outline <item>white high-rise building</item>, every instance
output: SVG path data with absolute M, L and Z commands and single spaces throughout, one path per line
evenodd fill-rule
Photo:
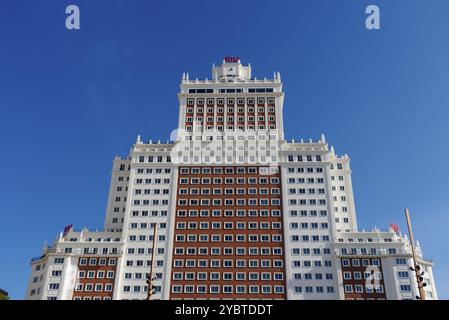
M 238 58 L 227 57 L 220 66 L 213 66 L 211 80 L 191 79 L 188 73 L 183 73 L 179 96 L 179 127 L 172 133 L 170 142 L 144 142 L 139 135 L 127 158 L 114 158 L 104 231 L 75 230 L 71 228 L 60 235 L 52 245 L 45 247 L 41 256 L 31 261 L 32 271 L 26 295 L 27 299 L 146 299 L 148 291 L 146 280 L 150 272 L 155 275 L 153 299 L 414 299 L 418 292 L 415 275 L 408 268 L 413 265 L 410 243 L 406 237 L 393 230 L 358 231 L 348 155 L 338 156 L 322 136 L 317 141 L 285 141 L 282 116 L 284 96 L 280 74 L 276 71 L 272 79 L 251 77 L 251 65 L 243 66 Z M 418 262 L 422 269 L 427 299 L 437 299 L 431 262 L 424 259 L 419 244 L 417 248 Z

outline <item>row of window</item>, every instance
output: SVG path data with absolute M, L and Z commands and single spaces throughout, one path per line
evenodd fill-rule
M 88 283 L 84 284 L 82 283 L 78 283 L 80 284 L 76 284 L 75 289 L 76 292 L 82 291 L 89 292 L 95 291 L 96 292 L 101 292 L 103 291 L 108 292 L 112 292 L 113 288 L 113 285 L 111 284 L 103 284 L 105 285 L 98 283 L 99 284 Z
M 293 260 L 292 263 L 292 268 L 304 268 L 317 267 L 315 268 L 323 267 L 323 261 L 319 260 Z M 324 267 L 331 267 L 332 265 L 332 261 L 330 260 L 325 260 L 324 263 Z
M 212 285 L 208 286 L 204 285 L 196 285 L 198 286 L 190 285 L 172 285 L 172 294 L 179 294 L 181 293 L 190 294 L 196 293 L 201 294 L 221 294 L 233 294 L 234 292 L 237 294 L 277 294 L 284 294 L 284 286 L 258 285 L 251 285 L 247 286 L 243 285 L 238 285 L 234 286 L 230 285 L 225 285 L 221 286 L 217 285 Z
M 281 199 L 227 199 L 229 198 L 219 199 L 215 198 L 213 199 L 189 199 L 191 200 L 183 199 L 178 199 L 178 205 L 181 206 L 223 206 L 221 205 L 228 206 L 261 206 L 281 206 Z
M 268 235 L 270 234 L 235 234 L 237 235 L 229 234 L 223 234 L 225 235 L 217 234 L 213 234 L 209 236 L 208 234 L 186 234 L 179 234 L 175 235 L 175 242 L 220 242 L 258 242 L 282 242 L 282 236 L 278 234 Z
M 295 162 L 293 161 L 302 162 L 306 161 L 309 162 L 314 162 L 312 161 L 321 162 L 322 160 L 322 156 L 320 155 L 305 155 L 307 156 L 299 155 L 295 155 L 297 156 L 292 155 L 288 155 L 287 158 L 288 162 Z
M 73 300 L 109 300 L 113 299 L 109 296 L 100 297 L 98 296 L 90 297 L 92 296 L 84 296 L 82 297 L 78 296 L 74 296 Z
M 169 156 L 138 156 L 140 157 L 136 160 L 140 163 L 146 163 L 144 162 L 153 163 L 171 163 L 171 157 Z M 169 173 L 169 171 L 165 171 L 165 173 Z M 159 172 L 162 173 L 162 172 L 163 171 Z M 162 170 L 161 168 L 160 170 Z M 156 173 L 158 173 L 157 171 Z
M 132 279 L 136 280 L 140 280 L 145 279 L 148 277 L 149 273 L 140 273 L 138 272 L 133 274 L 131 273 L 125 273 L 124 278 L 124 279 L 128 280 L 132 280 Z M 161 279 L 162 279 L 162 273 L 155 273 L 156 280 Z
M 281 193 L 280 188 L 247 188 L 249 189 L 241 188 L 236 189 L 230 188 L 226 188 L 224 189 L 220 188 L 216 188 L 212 189 L 212 194 L 210 188 L 201 188 L 201 190 L 198 188 L 193 188 L 189 189 L 185 188 L 180 188 L 178 193 L 181 195 L 211 195 L 209 194 L 218 195 L 235 195 L 233 194 L 242 195 L 246 194 L 251 195 L 278 195 Z
M 344 217 L 342 221 L 344 221 L 342 222 L 346 224 L 349 223 L 349 218 L 345 217 L 345 219 Z M 338 223 L 340 223 L 341 219 L 340 221 L 340 218 L 335 218 L 335 222 Z
M 295 247 L 291 249 L 292 255 L 314 255 L 331 254 L 331 252 L 330 248 L 303 248 L 303 249 Z
M 126 266 L 129 267 L 149 267 L 152 265 L 152 261 L 150 260 L 127 260 L 126 262 Z M 164 261 L 162 260 L 156 260 L 155 267 L 163 267 L 164 263 Z
M 147 217 L 149 216 L 156 217 L 158 216 L 163 217 L 167 216 L 168 212 L 167 210 L 150 210 L 152 211 L 144 210 L 140 211 L 138 210 L 134 210 L 131 212 L 131 216 L 134 217 Z
M 254 230 L 259 229 L 264 230 L 273 229 L 277 229 L 277 230 L 281 229 L 281 223 L 279 222 L 245 222 L 210 222 L 212 223 L 206 222 L 176 222 L 176 229 L 228 229 L 230 230 L 235 228 L 236 229 Z
M 148 178 L 146 179 L 139 178 L 135 179 L 135 184 L 149 184 L 153 185 L 162 184 L 170 184 L 170 179 L 168 178 L 161 179 L 161 178 L 152 179 Z
M 132 286 L 127 285 L 123 286 L 123 292 L 126 293 L 136 293 L 147 292 L 148 290 L 148 286 L 146 285 L 142 286 L 136 285 Z M 154 290 L 155 290 L 156 293 L 160 293 L 161 291 L 161 286 L 155 286 Z
M 287 170 L 289 174 L 296 173 L 323 173 L 324 169 L 321 167 L 315 167 L 317 168 L 311 167 L 306 167 L 308 168 L 300 167 L 288 167 Z
M 366 267 L 371 265 L 376 266 L 380 266 L 380 259 L 371 259 L 371 264 L 369 259 L 343 259 L 341 260 L 343 268 L 344 267 L 348 267 L 352 266 L 355 267 L 359 267 L 361 266 Z M 375 248 L 371 248 L 374 249 L 375 251 Z
M 173 263 L 173 267 L 176 268 L 234 268 L 283 268 L 283 260 L 257 259 L 244 260 L 244 259 L 239 260 L 223 259 L 209 259 L 211 260 L 203 259 L 185 259 L 187 260 L 179 259 L 174 259 Z
M 291 242 L 315 242 L 320 242 L 320 237 L 322 242 L 326 242 L 330 241 L 330 236 L 328 235 L 322 235 L 321 237 L 318 235 L 300 235 L 302 236 L 296 235 L 291 235 Z
M 215 164 L 220 165 L 228 165 L 232 164 L 239 165 L 244 163 L 251 164 L 270 164 L 277 165 L 278 161 L 277 152 L 271 152 L 271 157 L 269 151 L 263 151 L 259 150 L 256 152 L 250 152 L 250 154 L 245 156 L 243 150 L 240 152 L 235 152 L 237 153 L 223 151 L 218 154 L 215 151 L 215 155 L 211 155 L 211 151 L 210 153 L 206 153 L 203 151 L 201 156 L 197 155 L 199 153 L 194 153 L 193 157 L 188 150 L 187 155 L 179 156 L 179 162 L 183 164 L 193 164 L 197 165 L 201 163 Z M 257 152 L 257 156 L 255 155 Z
M 289 216 L 292 217 L 299 217 L 297 216 L 306 217 L 317 217 L 318 215 L 321 217 L 327 217 L 327 211 L 325 210 L 319 210 L 321 211 L 313 210 L 289 210 Z
M 210 214 L 213 217 L 222 217 L 220 216 L 229 217 L 233 217 L 234 215 L 238 217 L 270 217 L 268 216 L 275 217 L 281 217 L 281 210 L 270 210 L 262 209 L 258 210 L 256 209 L 247 210 L 239 209 L 237 210 L 194 210 L 177 210 L 177 217 L 198 217 L 196 216 L 205 217 L 209 217 Z
M 129 228 L 132 229 L 152 229 L 154 228 L 156 223 L 139 223 L 133 222 L 129 224 Z M 166 229 L 167 224 L 165 223 L 159 223 L 159 228 L 162 229 Z
M 188 248 L 180 247 L 176 247 L 175 250 L 175 255 L 237 255 L 282 255 L 283 251 L 281 247 L 272 247 L 274 248 L 266 247 L 247 247 L 249 248 L 241 247 L 234 248 L 232 247 L 223 247 L 225 248 L 215 247 L 210 248 L 204 247 L 197 248 L 195 247 L 186 247 Z
M 301 223 L 294 222 L 290 223 L 290 228 L 293 229 L 328 229 L 329 226 L 328 223 L 320 223 L 314 222 L 310 223 L 306 222 Z
M 145 248 L 127 248 L 127 253 L 128 255 L 133 254 L 146 254 L 151 255 L 153 250 L 151 249 L 153 248 L 147 248 L 145 251 Z M 163 248 L 157 248 L 156 253 L 156 254 L 160 255 L 165 253 L 165 249 Z
M 326 199 L 289 199 L 288 201 L 288 205 L 291 206 L 295 206 L 300 205 L 298 206 L 307 205 L 311 206 L 320 205 L 326 205 Z
M 306 273 L 294 273 L 292 277 L 295 280 L 333 280 L 334 277 L 332 273 L 327 273 L 323 275 L 322 273 L 317 273 L 313 274 L 308 272 Z
M 152 206 L 164 205 L 162 206 L 168 205 L 168 199 L 154 199 L 150 200 L 148 199 L 143 200 L 139 199 L 135 199 L 134 201 L 133 199 L 133 206 L 137 206 L 141 205 L 145 206 L 154 205 Z
M 376 248 L 369 248 L 369 250 L 366 248 L 359 248 L 361 249 L 353 248 L 342 248 L 341 250 L 340 248 L 341 255 L 355 255 L 359 254 L 364 255 L 377 255 L 379 252 L 380 251 Z M 388 254 L 395 254 L 397 253 L 397 249 L 395 248 L 388 248 L 387 250 Z
M 223 131 L 225 126 L 221 125 L 214 126 L 210 125 L 205 126 L 206 131 L 213 131 L 214 129 L 219 131 Z M 185 129 L 188 132 L 193 132 L 193 126 L 189 125 L 187 125 Z M 255 130 L 256 126 L 250 124 L 246 126 L 248 130 Z M 276 125 L 271 123 L 268 127 L 269 130 L 274 130 L 276 129 Z M 241 131 L 245 130 L 245 126 L 241 125 L 239 125 L 235 128 L 240 131 Z M 196 127 L 196 131 L 203 131 L 203 126 L 201 125 L 197 125 Z M 225 130 L 234 130 L 234 126 L 232 125 L 227 125 Z M 266 130 L 266 126 L 262 124 L 257 127 L 260 130 Z
M 97 271 L 93 270 L 84 271 L 86 270 L 81 270 L 79 271 L 78 272 L 78 278 L 83 279 L 83 278 L 92 279 L 105 279 L 103 278 L 109 279 L 113 279 L 115 274 L 115 272 L 113 271 L 105 271 L 101 270 Z
M 206 100 L 203 98 L 196 98 L 196 105 L 204 105 L 206 101 L 207 105 L 214 105 L 215 103 L 218 105 L 224 105 L 225 101 L 229 105 L 234 105 L 236 102 L 238 105 L 242 105 L 246 102 L 249 105 L 254 105 L 256 100 L 258 104 L 265 104 L 266 101 L 269 104 L 275 104 L 275 98 L 269 98 L 259 97 L 257 98 L 236 98 L 238 99 L 230 98 L 226 99 L 222 98 L 207 98 Z M 207 90 L 214 90 L 212 89 L 190 89 L 188 93 L 212 93 L 210 92 L 206 92 Z M 257 89 L 253 89 L 255 91 L 247 91 L 250 92 L 273 92 L 271 88 L 262 88 L 263 91 L 257 91 L 261 89 L 259 88 Z M 187 105 L 194 105 L 195 99 L 191 98 L 187 98 Z M 194 92 L 190 92 L 190 90 L 197 90 Z M 232 89 L 223 89 L 226 90 L 234 90 Z M 237 90 L 244 90 L 242 89 L 234 89 Z M 205 92 L 203 92 L 200 90 L 204 90 Z M 236 91 L 239 92 L 244 92 L 242 91 Z
M 323 184 L 324 182 L 324 178 L 288 178 L 287 181 L 288 184 L 306 184 L 304 183 L 311 184 L 317 183 L 319 184 Z
M 163 194 L 164 195 L 168 195 L 169 193 L 169 189 L 134 189 L 134 194 L 137 195 L 159 195 Z
M 307 294 L 318 293 L 320 294 L 325 292 L 324 287 L 322 286 L 315 286 L 317 287 L 307 286 L 303 287 L 299 286 L 295 286 L 292 291 L 296 294 L 300 294 L 307 293 Z M 326 292 L 330 294 L 335 292 L 335 291 L 334 287 L 330 286 L 327 286 L 326 288 Z
M 362 272 L 357 271 L 353 272 L 352 272 L 347 271 L 343 272 L 343 279 L 348 280 L 355 279 L 353 280 L 371 279 L 375 279 L 379 280 L 382 279 L 382 273 L 377 271 L 372 273 L 373 272 L 363 272 L 363 279 L 362 276 Z
M 278 172 L 277 168 L 259 167 L 236 167 L 238 168 L 230 167 L 194 167 L 190 168 L 188 167 L 180 168 L 180 174 L 201 174 L 199 173 L 206 174 L 227 174 L 225 175 L 234 174 L 255 174 L 259 173 L 262 174 L 266 174 L 270 172 L 272 173 L 276 173 Z M 270 171 L 270 169 L 275 169 L 277 170 Z
M 309 189 L 304 188 L 300 188 L 298 189 L 294 188 L 290 188 L 288 189 L 288 193 L 289 195 L 304 194 L 313 194 L 311 195 L 318 194 L 325 194 L 325 189 L 323 188 L 317 188 L 319 189 L 311 188 L 307 188 Z
M 149 236 L 143 235 L 129 235 L 128 239 L 129 239 L 130 242 L 138 242 L 153 241 L 153 235 L 147 235 Z M 158 235 L 158 241 L 164 241 L 166 240 L 166 236 L 164 235 Z
M 107 266 L 105 265 L 111 266 L 115 266 L 118 259 L 114 258 L 80 258 L 79 261 L 79 265 L 82 266 L 87 266 L 85 265 L 94 266 Z
M 228 122 L 233 122 L 235 118 L 240 122 L 244 122 L 244 108 L 239 108 L 235 109 L 231 107 L 226 110 L 228 116 L 227 118 Z M 215 120 L 218 122 L 223 122 L 224 116 L 224 108 L 217 108 L 217 117 L 214 116 L 214 109 L 210 108 L 206 110 L 206 122 L 212 122 Z M 249 121 L 254 122 L 255 116 L 256 114 L 253 107 L 247 108 L 247 115 L 246 119 Z M 196 114 L 196 122 L 202 122 L 204 118 L 204 108 L 198 108 Z M 259 121 L 266 121 L 264 116 L 265 112 L 265 108 L 264 107 L 257 108 L 258 116 Z M 187 113 L 186 122 L 193 122 L 193 108 L 187 108 Z M 269 121 L 275 121 L 274 113 L 275 113 L 274 109 L 275 108 L 271 107 L 267 109 L 269 116 Z M 237 117 L 234 117 L 235 114 L 234 111 L 237 112 Z
M 256 118 L 255 116 L 249 116 L 245 117 L 241 116 L 233 117 L 235 116 L 227 116 L 226 121 L 229 125 L 230 124 L 234 123 L 234 119 L 235 120 L 242 123 L 245 122 L 245 118 L 248 122 L 255 122 Z M 209 116 L 204 119 L 202 116 L 197 116 L 195 120 L 195 122 L 199 124 L 202 123 L 205 119 L 205 121 L 210 123 L 215 122 L 222 123 L 224 122 L 224 118 L 223 116 L 219 116 L 215 117 Z M 261 115 L 260 114 L 257 118 L 257 121 L 262 122 L 266 121 L 265 120 L 265 116 Z M 186 122 L 189 123 L 193 123 L 194 119 L 193 117 L 186 117 Z M 269 116 L 267 117 L 268 121 L 273 122 L 275 121 L 275 116 Z
M 384 293 L 384 289 L 383 285 L 378 285 L 374 286 L 370 285 L 363 286 L 365 285 L 344 285 L 344 289 L 345 293 L 360 293 L 375 294 L 373 293 L 379 294 Z
M 81 249 L 83 255 L 84 254 L 100 254 L 104 255 L 113 254 L 113 255 L 118 254 L 120 248 L 116 247 L 109 248 L 105 247 L 104 248 L 90 247 L 85 247 L 83 248 L 78 248 L 74 249 L 79 253 L 80 249 Z M 64 248 L 64 253 L 68 254 L 73 252 L 73 248 L 69 247 L 65 247 L 67 248 Z M 120 240 L 114 240 L 117 242 Z M 90 242 L 92 241 L 87 241 Z
M 179 181 L 181 185 L 186 184 L 220 184 L 218 185 L 225 184 L 269 184 L 269 183 L 278 185 L 280 183 L 280 179 L 276 177 L 271 178 L 263 177 L 258 178 L 256 177 L 252 177 L 246 178 L 242 177 L 238 178 L 228 177 L 224 178 L 210 178 L 181 178 Z
M 373 238 L 369 237 L 365 238 L 357 238 L 357 242 L 361 243 L 364 242 L 372 243 L 373 242 Z M 392 242 L 392 238 L 383 238 L 383 241 L 386 242 Z M 346 240 L 351 243 L 355 242 L 355 239 L 353 238 L 347 238 Z M 340 238 L 338 238 L 338 242 L 344 242 L 345 240 L 346 239 Z M 396 260 L 399 261 L 401 261 L 401 259 Z M 402 264 L 398 262 L 397 262 L 397 264 Z
M 253 281 L 282 281 L 284 277 L 283 273 L 279 272 L 274 273 L 266 272 L 226 272 L 186 272 L 173 272 L 172 279 L 176 281 L 184 281 L 182 280 L 191 281 L 197 280 L 200 281 L 221 281 L 219 280 L 228 281 L 244 281 L 248 280 Z
M 169 168 L 136 168 L 135 170 L 136 174 L 169 174 L 171 173 L 171 169 Z M 141 156 L 140 155 L 139 160 L 144 160 L 142 161 L 145 162 L 145 156 L 143 159 L 142 159 Z M 149 160 L 153 160 L 155 159 L 148 158 L 148 161 L 150 162 L 154 162 Z

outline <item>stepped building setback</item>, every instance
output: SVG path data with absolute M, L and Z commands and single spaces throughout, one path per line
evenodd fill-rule
M 271 79 L 251 77 L 251 65 L 243 66 L 238 58 L 226 57 L 221 65 L 212 67 L 212 79 L 191 79 L 188 73 L 183 73 L 179 95 L 179 124 L 168 143 L 144 142 L 139 135 L 127 158 L 114 158 L 104 227 L 102 231 L 66 229 L 51 245 L 44 247 L 42 255 L 31 260 L 31 274 L 26 294 L 26 299 L 67 300 L 146 299 L 148 290 L 146 280 L 150 271 L 154 276 L 154 293 L 150 299 L 341 299 L 414 299 L 418 294 L 416 279 L 409 267 L 413 265 L 410 241 L 397 230 L 358 230 L 349 156 L 338 156 L 322 135 L 318 140 L 285 141 L 283 116 L 284 94 L 279 71 Z M 416 244 L 418 263 L 424 272 L 426 299 L 437 299 L 431 261 L 424 259 L 420 246 Z

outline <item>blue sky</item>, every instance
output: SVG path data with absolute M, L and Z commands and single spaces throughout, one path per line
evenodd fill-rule
M 421 1 L 417 0 L 273 1 L 228 1 L 58 0 L 36 1 L 17 0 L 3 3 L 0 13 L 0 163 L 2 170 L 0 181 L 0 251 L 2 255 L 0 267 L 0 287 L 10 292 L 13 298 L 24 298 L 29 272 L 29 258 L 38 256 L 45 240 L 51 242 L 66 224 L 73 223 L 75 227 L 101 228 L 104 219 L 112 160 L 116 153 L 125 157 L 139 132 L 145 139 L 166 140 L 177 124 L 177 95 L 182 72 L 189 72 L 191 77 L 209 78 L 212 63 L 220 63 L 224 56 L 240 56 L 244 64 L 251 62 L 255 77 L 271 77 L 274 71 L 280 71 L 286 94 L 284 109 L 286 134 L 287 138 L 318 138 L 323 132 L 339 154 L 349 153 L 351 161 L 359 228 L 387 228 L 389 222 L 396 222 L 405 231 L 403 207 L 410 207 L 416 235 L 428 257 L 432 259 L 440 298 L 449 298 L 449 242 L 446 237 L 449 224 L 449 171 L 447 167 L 449 155 L 449 19 L 449 2 L 445 0 Z M 364 28 L 365 9 L 368 4 L 377 4 L 381 11 L 381 31 L 369 31 Z M 81 8 L 81 31 L 65 30 L 65 6 L 76 3 Z

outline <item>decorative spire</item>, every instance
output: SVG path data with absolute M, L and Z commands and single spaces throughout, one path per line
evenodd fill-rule
M 330 152 L 333 157 L 335 154 L 334 148 L 335 147 L 331 146 Z
M 321 137 L 321 141 L 322 143 L 326 143 L 325 136 L 322 132 Z
M 136 142 L 136 144 L 142 144 L 140 133 L 137 137 Z
M 280 72 L 277 72 L 277 80 L 281 81 L 281 77 Z

